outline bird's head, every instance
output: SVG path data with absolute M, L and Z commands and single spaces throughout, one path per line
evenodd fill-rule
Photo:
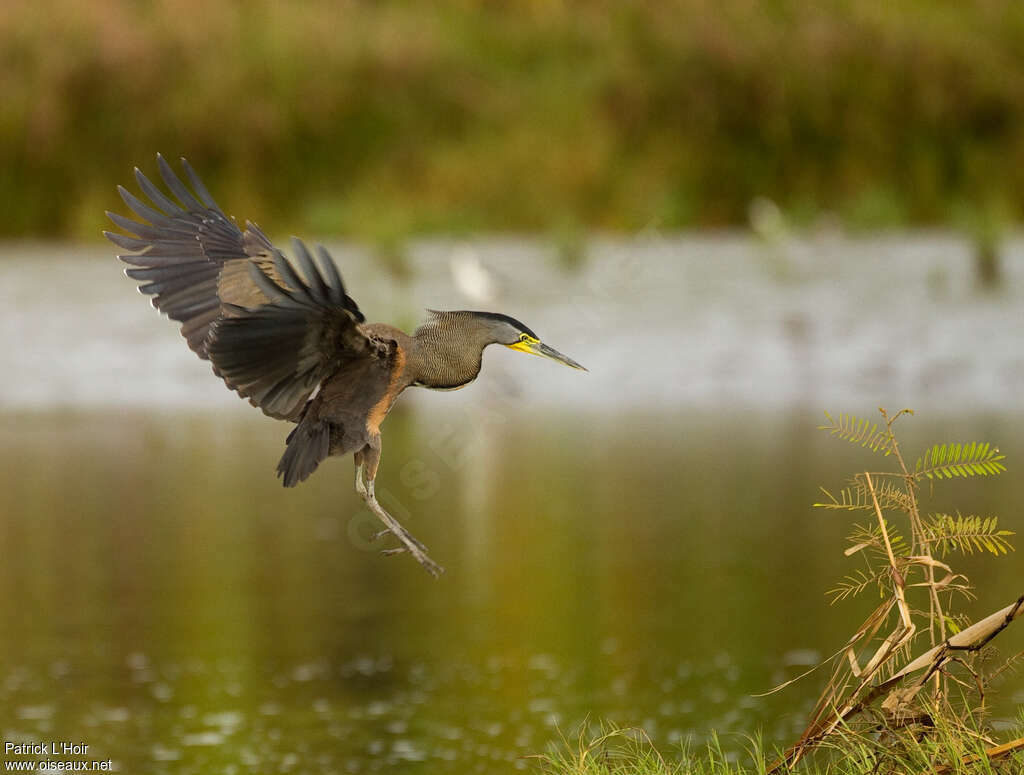
M 498 313 L 472 313 L 478 316 L 488 327 L 494 343 L 501 344 L 518 351 L 541 356 L 551 359 L 575 369 L 587 371 L 585 367 L 540 341 L 533 331 L 517 320 L 509 316 Z

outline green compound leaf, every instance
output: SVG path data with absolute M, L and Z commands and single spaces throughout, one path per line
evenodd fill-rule
M 1003 473 L 1007 469 L 1002 462 L 1005 458 L 997 448 L 987 443 L 971 442 L 963 444 L 958 443 L 938 444 L 926 450 L 923 456 L 917 460 L 914 469 L 914 478 L 945 479 L 957 477 L 988 476 Z
M 887 428 L 879 428 L 877 423 L 848 414 L 840 414 L 837 422 L 826 410 L 825 414 L 829 424 L 820 426 L 819 429 L 826 430 L 832 435 L 869 449 L 874 452 L 883 452 L 885 456 L 893 453 L 893 440 Z

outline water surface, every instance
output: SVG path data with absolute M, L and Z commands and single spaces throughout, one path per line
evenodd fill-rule
M 847 518 L 811 510 L 817 484 L 835 484 L 868 454 L 817 434 L 812 417 L 673 415 L 608 418 L 523 412 L 498 421 L 476 410 L 427 419 L 420 412 L 400 412 L 389 419 L 380 494 L 449 571 L 435 583 L 408 557 L 381 557 L 364 541 L 370 522 L 351 490 L 351 464 L 334 460 L 302 487 L 284 491 L 271 475 L 285 429 L 258 416 L 72 412 L 4 417 L 0 535 L 6 550 L 0 574 L 0 727 L 5 739 L 82 739 L 129 771 L 377 771 L 404 761 L 403 772 L 501 772 L 527 766 L 523 758 L 590 718 L 642 726 L 664 747 L 717 730 L 739 750 L 743 733 L 758 729 L 780 744 L 795 734 L 820 684 L 816 677 L 771 698 L 752 698 L 840 645 L 872 601 L 829 607 L 822 592 L 853 565 L 840 554 Z M 1020 423 L 971 419 L 912 421 L 911 441 L 947 435 L 1002 439 L 1011 458 L 1020 458 Z M 1013 518 L 1020 493 L 1016 477 L 951 487 L 942 503 Z M 1020 559 L 1015 556 L 975 565 L 980 600 L 968 610 L 986 614 L 1019 593 Z M 1004 685 L 1000 715 L 1011 716 L 1024 688 L 1017 676 Z M 1020 647 L 1020 633 L 1008 632 L 1003 647 Z
M 493 276 L 495 298 L 485 302 L 453 283 L 451 243 L 420 244 L 408 282 L 382 276 L 362 251 L 338 248 L 346 281 L 370 318 L 415 325 L 420 306 L 490 308 L 513 314 L 592 371 L 584 374 L 502 350 L 487 351 L 483 376 L 466 391 L 409 395 L 387 421 L 378 495 L 449 571 L 436 583 L 406 556 L 382 558 L 367 538 L 374 524 L 353 491 L 350 460 L 329 460 L 307 484 L 285 491 L 272 475 L 288 427 L 264 418 L 226 391 L 131 287 L 106 251 L 12 245 L 0 261 L 0 331 L 7 346 L 0 399 L 0 732 L 4 741 L 72 740 L 128 772 L 511 772 L 531 766 L 525 758 L 589 719 L 641 726 L 664 748 L 718 730 L 733 751 L 756 729 L 781 745 L 797 734 L 822 680 L 817 676 L 769 698 L 754 697 L 840 647 L 873 603 L 869 598 L 831 608 L 823 593 L 856 564 L 841 555 L 849 516 L 812 510 L 818 491 L 879 460 L 816 430 L 824 409 L 871 415 L 879 404 L 916 407 L 918 416 L 900 421 L 907 450 L 944 440 L 991 440 L 1006 452 L 1011 473 L 985 482 L 955 482 L 937 490 L 929 507 L 999 516 L 1019 530 L 1023 420 L 1020 316 L 1024 260 L 1008 264 L 1006 286 L 990 294 L 974 286 L 964 245 L 946 237 L 794 243 L 784 254 L 737 237 L 594 242 L 591 261 L 579 269 L 560 268 L 538 243 L 511 241 L 466 245 Z M 985 615 L 1020 595 L 1021 558 L 965 562 L 979 592 L 967 613 Z M 1024 700 L 1021 676 L 1009 677 L 992 712 L 1009 719 Z M 997 642 L 1004 655 L 1024 647 L 1012 627 Z

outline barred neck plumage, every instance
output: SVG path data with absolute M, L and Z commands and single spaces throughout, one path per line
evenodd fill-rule
M 439 390 L 454 389 L 465 385 L 475 379 L 481 368 L 483 348 L 497 341 L 493 314 L 464 311 L 440 311 L 429 310 L 429 318 L 412 334 L 415 345 L 408 367 L 413 377 L 413 384 Z

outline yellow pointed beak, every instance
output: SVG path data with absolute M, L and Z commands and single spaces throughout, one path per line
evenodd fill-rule
M 539 341 L 520 340 L 520 341 L 506 346 L 511 349 L 548 358 L 578 370 L 588 371 L 585 367 L 547 345 Z

